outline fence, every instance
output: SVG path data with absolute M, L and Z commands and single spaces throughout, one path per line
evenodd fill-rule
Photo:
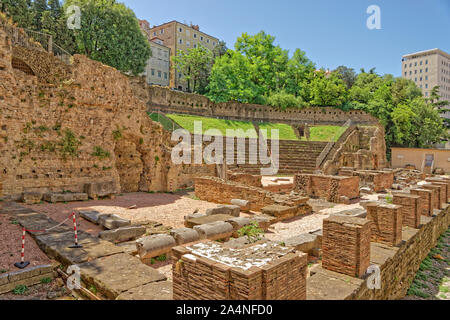
M 10 38 L 13 45 L 20 46 L 31 49 L 48 52 L 66 64 L 70 64 L 72 55 L 68 52 L 53 42 L 53 38 L 52 35 L 40 32 L 16 27 L 10 24 L 6 21 L 2 21 L 0 18 L 0 27 L 3 28 Z
M 342 134 L 344 134 L 341 132 L 337 132 L 330 142 L 329 142 L 320 155 L 317 159 L 316 164 L 316 168 L 319 169 L 323 162 L 337 142 Z M 352 120 L 350 119 L 342 126 L 345 127 L 350 128 L 352 124 Z
M 166 116 L 160 113 L 156 112 L 151 112 L 153 113 L 148 113 L 149 116 L 153 121 L 158 122 L 162 125 L 164 129 L 170 132 L 172 132 L 178 129 L 183 129 L 181 126 Z

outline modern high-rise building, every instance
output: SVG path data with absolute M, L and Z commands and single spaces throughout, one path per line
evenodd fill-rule
M 421 90 L 426 98 L 430 96 L 432 90 L 435 86 L 439 86 L 439 89 L 441 100 L 445 100 L 450 101 L 450 54 L 447 53 L 439 49 L 428 50 L 404 55 L 402 59 L 402 77 L 414 81 Z M 450 118 L 450 113 L 446 113 L 443 117 Z
M 164 45 L 170 48 L 170 52 L 171 56 L 175 56 L 179 50 L 184 51 L 188 49 L 196 48 L 200 45 L 209 49 L 212 50 L 218 45 L 219 39 L 200 31 L 199 25 L 189 25 L 181 23 L 177 21 L 172 21 L 158 26 L 154 26 L 148 30 L 150 37 L 156 37 L 164 41 Z M 170 75 L 170 87 L 183 91 L 187 90 L 187 83 L 183 80 L 183 75 L 172 67 L 171 66 Z

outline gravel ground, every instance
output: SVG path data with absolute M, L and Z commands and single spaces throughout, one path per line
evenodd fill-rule
M 51 282 L 47 284 L 38 284 L 30 287 L 26 287 L 23 292 L 16 291 L 11 292 L 1 295 L 0 296 L 0 301 L 3 300 L 73 300 L 74 298 L 70 296 L 70 292 L 63 284 L 61 279 L 56 279 Z
M 38 212 L 42 212 L 56 221 L 61 222 L 74 210 L 95 210 L 104 213 L 114 213 L 125 219 L 129 219 L 134 223 L 153 221 L 161 223 L 166 226 L 174 228 L 179 228 L 184 226 L 184 216 L 191 213 L 198 208 L 200 213 L 204 213 L 207 209 L 216 207 L 217 204 L 210 203 L 203 201 L 193 199 L 193 194 L 175 194 L 157 193 L 153 194 L 147 193 L 129 193 L 117 197 L 113 200 L 94 200 L 82 202 L 64 203 L 51 204 L 46 203 L 35 205 L 29 205 L 28 207 Z M 83 219 L 79 219 L 80 229 L 93 234 L 97 234 L 103 229 Z M 136 205 L 138 209 L 128 209 L 126 208 Z M 70 225 L 70 221 L 66 224 Z
M 0 274 L 6 273 L 19 270 L 13 264 L 20 261 L 21 257 L 22 229 L 10 215 L 6 214 L 0 214 Z M 25 241 L 25 261 L 29 261 L 31 266 L 37 266 L 46 264 L 50 264 L 50 260 L 39 248 L 29 234 L 26 234 Z
M 272 225 L 269 229 L 269 233 L 265 233 L 265 237 L 270 240 L 277 241 L 282 241 L 300 234 L 312 232 L 322 228 L 324 219 L 328 218 L 331 214 L 362 207 L 358 204 L 347 205 L 343 204 L 336 205 L 322 200 L 315 200 L 311 203 L 311 199 L 309 203 L 313 208 L 313 214 L 305 216 L 299 217 Z

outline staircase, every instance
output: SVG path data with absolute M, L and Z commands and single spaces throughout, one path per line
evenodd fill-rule
M 279 140 L 279 169 L 278 174 L 283 175 L 293 175 L 299 173 L 313 173 L 316 169 L 316 163 L 318 158 L 328 143 L 326 142 L 317 142 L 297 141 Z M 261 167 L 270 167 L 270 165 L 261 165 L 258 158 L 258 164 L 249 164 L 249 157 L 252 156 L 257 158 L 258 153 L 254 154 L 255 153 L 250 154 L 248 146 L 249 139 L 246 139 L 246 153 L 245 164 L 238 165 L 236 160 L 234 165 L 229 165 L 229 169 L 235 171 L 239 171 L 251 174 L 259 175 Z M 268 139 L 268 150 L 271 151 L 271 141 Z M 235 147 L 235 160 L 237 158 L 237 147 Z

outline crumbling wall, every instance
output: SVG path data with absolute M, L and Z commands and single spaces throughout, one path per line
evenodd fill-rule
M 350 167 L 363 170 L 379 170 L 387 167 L 388 165 L 386 154 L 385 134 L 384 129 L 381 125 L 377 125 L 364 127 L 358 126 L 349 134 L 341 137 L 330 152 L 330 154 L 325 160 L 322 167 L 322 171 L 326 174 L 337 174 L 340 167 Z
M 300 193 L 302 193 L 315 198 L 321 198 L 334 203 L 341 203 L 345 197 L 347 200 L 359 197 L 359 177 L 355 176 L 348 177 L 340 176 L 315 175 L 307 174 L 297 174 L 294 179 L 294 190 Z
M 174 144 L 170 139 L 170 134 L 148 117 L 145 96 L 139 96 L 131 85 L 129 78 L 114 69 L 80 55 L 74 56 L 72 65 L 67 65 L 44 51 L 13 47 L 9 38 L 0 26 L 0 198 L 19 199 L 23 192 L 59 192 L 63 191 L 82 192 L 86 183 L 113 181 L 121 192 L 142 191 L 173 191 L 186 183 L 185 174 L 189 177 L 196 174 L 196 167 L 202 174 L 206 171 L 212 174 L 209 168 L 173 165 L 170 158 L 171 150 Z M 14 55 L 29 63 L 34 75 L 30 75 L 11 67 Z

